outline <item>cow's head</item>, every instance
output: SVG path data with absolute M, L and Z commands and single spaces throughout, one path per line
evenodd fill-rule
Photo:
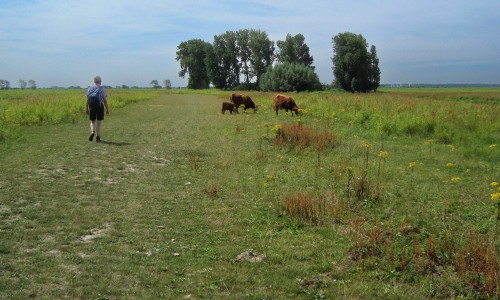
M 297 107 L 293 108 L 291 109 L 292 113 L 293 116 L 293 113 L 294 111 L 297 116 L 299 113 L 299 108 Z

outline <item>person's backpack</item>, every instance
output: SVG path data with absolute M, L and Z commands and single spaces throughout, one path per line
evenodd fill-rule
M 100 90 L 102 89 L 98 88 L 94 90 L 89 94 L 89 105 L 92 106 L 100 106 L 100 96 L 99 98 Z

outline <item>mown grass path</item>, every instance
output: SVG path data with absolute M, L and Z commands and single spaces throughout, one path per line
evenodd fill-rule
M 227 298 L 282 297 L 304 294 L 297 280 L 331 271 L 332 261 L 343 260 L 335 255 L 345 252 L 342 246 L 333 247 L 340 240 L 320 228 L 297 239 L 293 229 L 282 230 L 269 197 L 259 192 L 266 165 L 255 163 L 256 138 L 254 133 L 246 133 L 244 128 L 252 128 L 259 122 L 254 114 L 221 115 L 219 110 L 220 100 L 212 96 L 180 95 L 166 95 L 154 100 L 130 105 L 107 116 L 103 124 L 102 143 L 88 142 L 88 122 L 83 119 L 76 124 L 29 128 L 21 140 L 0 145 L 0 218 L 0 298 L 81 299 Z M 240 253 L 251 250 L 266 258 L 262 263 L 238 263 L 233 260 Z M 261 111 L 260 117 L 271 117 L 273 112 Z M 321 249 L 334 249 L 325 253 Z

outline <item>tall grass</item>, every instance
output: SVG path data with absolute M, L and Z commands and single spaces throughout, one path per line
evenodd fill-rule
M 410 138 L 421 138 L 435 141 L 436 143 L 459 145 L 468 149 L 466 154 L 500 162 L 500 154 L 497 150 L 493 155 L 487 150 L 487 146 L 497 143 L 500 139 L 500 107 L 498 103 L 500 99 L 500 91 L 493 89 L 482 93 L 477 91 L 469 93 L 420 91 L 419 93 L 397 93 L 385 92 L 373 94 L 350 95 L 346 94 L 329 94 L 325 92 L 311 93 L 308 97 L 299 98 L 299 103 L 305 115 L 312 117 L 315 122 L 329 124 L 334 127 L 338 124 L 350 124 L 349 128 L 344 134 L 355 135 L 366 138 L 377 138 L 382 135 L 391 138 L 403 137 Z
M 66 123 L 73 123 L 77 120 L 81 119 L 85 114 L 85 103 L 86 99 L 85 94 L 86 90 L 2 90 L 0 93 L 0 142 L 9 136 L 14 136 L 20 127 L 38 125 L 50 125 Z M 158 96 L 160 92 L 153 90 L 121 90 L 107 89 L 109 104 L 111 110 L 139 101 L 152 99 Z

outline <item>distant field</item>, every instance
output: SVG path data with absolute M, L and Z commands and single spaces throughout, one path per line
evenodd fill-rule
M 231 92 L 179 90 L 109 90 L 111 113 L 103 122 L 103 143 L 89 143 L 83 91 L 0 91 L 0 299 L 159 299 L 289 299 L 418 299 L 437 298 L 498 299 L 500 290 L 500 89 L 418 89 L 384 89 L 374 94 L 354 94 L 337 92 L 291 93 L 302 111 L 299 117 L 280 111 L 278 116 L 271 110 L 271 93 L 248 93 L 260 107 L 256 113 L 240 110 L 239 114 L 220 113 L 220 104 Z

